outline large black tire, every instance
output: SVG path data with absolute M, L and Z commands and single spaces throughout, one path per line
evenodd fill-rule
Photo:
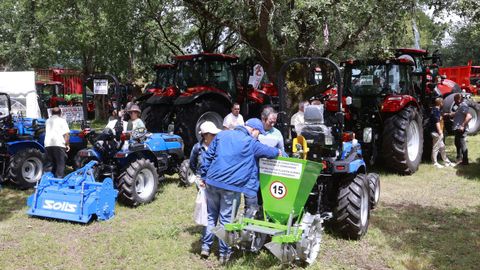
M 477 134 L 480 130 L 480 105 L 474 101 L 470 99 L 466 99 L 466 102 L 469 107 L 469 112 L 472 116 L 472 118 L 468 124 L 468 135 L 473 135 Z M 444 104 L 442 110 L 443 113 L 456 112 L 457 107 L 454 103 L 454 94 L 451 94 L 444 99 Z M 447 132 L 453 133 L 452 120 L 447 117 L 444 121 Z
M 154 163 L 147 159 L 142 158 L 130 163 L 120 175 L 118 185 L 118 190 L 119 192 L 118 197 L 119 201 L 129 206 L 136 206 L 151 202 L 155 197 L 158 187 L 158 180 L 159 178 Z
M 184 142 L 184 152 L 186 156 L 189 156 L 193 145 L 201 138 L 199 134 L 199 126 L 207 120 L 213 122 L 219 129 L 223 129 L 223 119 L 228 113 L 230 104 L 226 104 L 214 99 L 200 99 L 191 104 L 179 107 L 176 113 L 175 133 L 181 136 Z
M 400 174 L 413 174 L 418 168 L 422 158 L 423 146 L 423 137 L 422 118 L 416 107 L 409 106 L 385 120 L 382 138 L 382 151 L 384 164 L 389 168 Z
M 194 174 L 192 170 L 190 169 L 189 164 L 190 161 L 187 159 L 181 163 L 179 173 L 179 177 L 182 185 L 187 186 L 189 186 L 193 184 L 194 182 Z
M 93 160 L 99 161 L 97 158 L 93 157 L 83 157 L 79 155 L 80 151 L 78 151 L 75 155 L 73 159 L 73 166 L 74 170 L 78 170 L 78 169 L 83 167 L 88 163 Z M 94 177 L 96 181 L 101 181 L 104 179 L 100 179 L 100 172 L 97 165 L 94 168 Z
M 370 209 L 374 209 L 378 204 L 380 196 L 380 182 L 379 175 L 375 173 L 369 173 L 366 177 L 367 183 L 369 187 L 369 189 Z
M 368 187 L 365 174 L 357 174 L 352 181 L 345 185 L 340 187 L 337 198 L 337 203 L 334 209 L 333 215 L 335 220 L 335 226 L 332 228 L 339 233 L 343 237 L 356 240 L 361 238 L 368 231 L 369 217 L 369 212 L 370 208 L 369 203 L 369 187 Z
M 19 188 L 26 189 L 34 187 L 36 183 L 40 180 L 43 173 L 44 164 L 45 160 L 45 155 L 40 150 L 33 148 L 28 148 L 18 152 L 13 156 L 11 157 L 10 162 L 8 169 L 10 178 Z
M 142 110 L 141 118 L 144 122 L 148 131 L 154 133 L 163 132 L 167 132 L 168 127 L 169 123 L 168 115 L 169 109 L 170 111 L 169 105 L 161 104 L 149 104 Z

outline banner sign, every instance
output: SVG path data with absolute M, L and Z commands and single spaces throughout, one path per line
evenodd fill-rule
M 93 83 L 94 89 L 94 94 L 97 95 L 107 95 L 108 93 L 108 80 L 104 79 L 95 79 Z

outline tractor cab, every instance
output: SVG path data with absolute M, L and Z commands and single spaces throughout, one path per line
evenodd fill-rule
M 216 92 L 221 91 L 232 98 L 236 98 L 236 86 L 233 65 L 238 61 L 238 57 L 231 55 L 220 54 L 202 53 L 202 54 L 178 56 L 175 57 L 177 67 L 176 72 L 175 83 L 183 97 L 191 96 L 201 92 L 209 91 Z

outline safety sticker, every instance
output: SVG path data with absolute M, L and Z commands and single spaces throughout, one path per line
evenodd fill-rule
M 281 199 L 285 197 L 287 193 L 287 187 L 283 183 L 279 181 L 274 181 L 270 186 L 270 193 L 273 197 L 277 199 Z

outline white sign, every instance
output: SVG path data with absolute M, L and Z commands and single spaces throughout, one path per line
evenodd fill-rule
M 61 112 L 61 117 L 65 119 L 69 123 L 76 121 L 79 121 L 84 120 L 83 110 L 83 106 L 64 106 L 60 105 Z M 51 108 L 50 108 L 48 109 L 47 109 L 49 118 L 51 115 Z
M 281 199 L 285 197 L 287 193 L 287 189 L 285 185 L 282 182 L 276 181 L 270 185 L 270 193 L 273 197 L 277 199 Z
M 257 90 L 263 77 L 265 73 L 262 66 L 258 64 L 253 67 L 253 76 L 251 76 L 250 75 L 248 84 L 252 85 Z
M 93 83 L 94 90 L 94 94 L 97 95 L 107 95 L 108 93 L 108 80 L 104 79 L 95 79 Z
M 260 159 L 259 165 L 260 169 L 260 173 L 270 175 L 283 177 L 295 179 L 300 179 L 301 175 L 302 169 L 303 164 L 281 160 L 265 159 Z
M 373 75 L 362 75 L 360 78 L 360 85 L 367 86 L 372 86 L 373 84 Z

